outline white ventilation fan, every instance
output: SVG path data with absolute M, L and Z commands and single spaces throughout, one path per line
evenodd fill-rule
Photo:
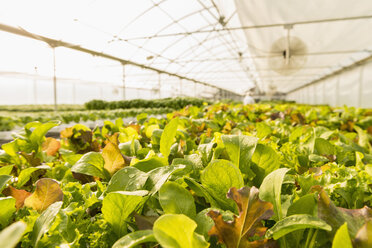
M 300 39 L 296 37 L 290 35 L 290 29 L 293 27 L 285 27 L 287 30 L 287 36 L 280 38 L 273 43 L 271 47 L 270 53 L 272 54 L 268 59 L 268 64 L 269 68 L 278 73 L 282 75 L 287 75 L 292 74 L 301 69 L 305 64 L 307 60 L 307 48 L 305 43 Z

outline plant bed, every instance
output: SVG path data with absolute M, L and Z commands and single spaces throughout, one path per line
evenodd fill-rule
M 371 145 L 372 111 L 367 109 L 343 108 L 289 104 L 259 104 L 249 105 L 218 103 L 207 106 L 189 106 L 181 110 L 168 113 L 165 118 L 153 118 L 144 113 L 138 115 L 135 122 L 125 124 L 121 118 L 114 121 L 105 121 L 102 126 L 92 129 L 79 123 L 61 130 L 59 138 L 45 137 L 49 130 L 57 126 L 56 122 L 33 122 L 26 124 L 11 142 L 2 145 L 0 156 L 0 211 L 1 240 L 22 247 L 185 247 L 193 248 L 206 247 L 242 248 L 247 247 L 370 247 L 372 192 L 372 150 Z

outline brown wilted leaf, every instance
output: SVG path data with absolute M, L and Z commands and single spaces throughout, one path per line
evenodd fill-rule
M 355 240 L 353 242 L 355 247 L 360 248 L 368 248 L 372 247 L 372 221 L 369 221 L 363 225 L 357 233 Z
M 204 121 L 200 126 L 197 126 L 197 130 L 200 132 L 201 132 L 205 129 L 206 125 Z
M 57 181 L 54 180 L 49 178 L 43 178 L 34 183 L 36 184 L 36 188 L 34 193 L 30 196 L 25 199 L 24 204 L 26 206 L 38 211 L 39 212 L 41 212 L 48 208 L 49 206 L 55 202 L 64 200 L 63 199 L 63 193 Z
M 89 175 L 81 174 L 83 173 L 72 172 L 72 176 L 82 184 L 85 184 L 90 182 L 94 182 L 94 177 Z
M 79 138 L 82 142 L 87 143 L 92 143 L 93 137 L 93 132 L 91 131 L 87 131 L 79 130 L 79 135 L 74 135 L 78 137 L 75 138 Z
M 235 201 L 239 210 L 239 216 L 234 216 L 234 221 L 223 221 L 222 214 L 217 211 L 211 210 L 208 214 L 213 220 L 215 224 L 209 232 L 209 236 L 217 236 L 220 243 L 224 243 L 227 248 L 263 247 L 272 247 L 272 245 L 276 243 L 265 239 L 253 242 L 250 242 L 249 238 L 257 235 L 263 237 L 266 231 L 266 228 L 262 226 L 261 220 L 269 219 L 273 214 L 273 205 L 269 202 L 264 202 L 259 199 L 259 190 L 254 187 L 250 188 L 248 187 L 244 187 L 238 190 L 232 187 L 227 194 L 227 197 Z
M 336 207 L 327 194 L 321 186 L 314 186 L 312 190 L 318 191 L 318 217 L 323 220 L 332 227 L 332 231 L 330 233 L 332 237 L 342 224 L 343 225 L 346 221 L 348 224 L 348 228 L 351 238 L 355 237 L 358 231 L 367 221 L 372 220 L 372 209 L 366 206 L 360 209 L 348 209 Z
M 230 122 L 226 122 L 226 123 L 221 132 L 224 133 L 228 134 L 229 133 L 231 132 L 232 128 L 232 123 Z
M 15 198 L 16 202 L 16 206 L 17 210 L 23 207 L 25 199 L 31 195 L 33 193 L 28 192 L 24 190 L 20 190 L 15 188 L 11 186 L 7 187 L 9 188 L 4 189 L 2 193 L 6 196 L 10 196 L 14 198 Z
M 119 133 L 116 133 L 110 137 L 107 137 L 107 143 L 103 150 L 102 151 L 102 156 L 104 159 L 105 163 L 104 168 L 112 175 L 117 171 L 124 167 L 126 163 L 125 162 L 124 158 L 122 155 L 118 146 L 118 137 Z
M 51 137 L 49 137 L 43 142 L 42 146 L 42 150 L 46 152 L 46 154 L 50 156 L 54 156 L 58 151 L 60 149 L 61 145 L 59 141 Z
M 208 127 L 206 132 L 206 136 L 208 137 L 212 137 L 213 133 L 213 130 L 212 129 Z
M 137 124 L 131 124 L 128 126 L 136 130 L 139 135 L 140 133 L 141 126 Z
M 73 127 L 69 127 L 65 129 L 60 132 L 60 137 L 63 138 L 68 138 L 72 137 L 73 133 Z
M 35 167 L 41 164 L 41 159 L 37 157 L 36 158 L 36 154 L 35 152 L 29 153 L 27 153 L 22 151 L 18 153 L 21 154 L 31 166 Z
M 62 140 L 63 145 L 68 147 L 68 149 L 72 150 L 79 154 L 84 154 L 89 152 L 92 151 L 98 152 L 100 149 L 100 144 L 96 141 L 98 140 L 93 140 L 93 133 L 89 128 L 84 126 L 80 124 L 78 124 L 73 127 L 67 128 L 65 130 L 61 131 L 60 136 Z
M 153 228 L 154 222 L 159 218 L 156 216 L 148 216 L 140 215 L 136 213 L 134 214 L 135 222 L 139 230 L 152 230 Z
M 279 118 L 284 120 L 285 116 L 285 113 L 281 112 L 274 112 L 276 113 L 272 113 L 270 116 L 271 120 L 275 120 Z
M 353 122 L 349 120 L 345 123 L 341 124 L 340 129 L 341 130 L 346 130 L 350 132 L 352 132 L 354 129 L 354 122 Z
M 372 135 L 372 126 L 370 126 L 367 128 L 367 132 L 371 135 Z
M 294 113 L 296 114 L 291 114 L 291 120 L 292 124 L 299 124 L 303 125 L 305 123 L 305 119 L 303 115 L 300 113 Z

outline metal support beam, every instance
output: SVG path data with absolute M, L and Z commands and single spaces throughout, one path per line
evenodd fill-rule
M 55 48 L 56 47 L 52 46 L 53 56 L 53 85 L 54 101 L 54 111 L 56 111 L 58 110 L 57 101 L 57 85 L 56 68 L 56 61 Z
M 191 78 L 174 73 L 166 71 L 153 67 L 127 60 L 108 54 L 96 51 L 82 47 L 78 45 L 58 40 L 53 39 L 43 36 L 31 33 L 21 28 L 14 27 L 0 23 L 0 30 L 29 38 L 45 42 L 54 47 L 61 46 L 89 54 L 117 61 L 123 64 L 127 64 L 159 73 L 164 74 L 175 77 L 188 80 L 194 82 L 198 84 L 205 85 L 216 89 L 220 89 L 217 86 Z M 239 95 L 238 93 L 233 92 L 231 93 Z
M 180 36 L 184 36 L 196 34 L 216 32 L 225 32 L 239 30 L 255 29 L 266 28 L 286 26 L 301 25 L 321 23 L 334 22 L 345 21 L 356 20 L 367 19 L 371 19 L 372 15 L 365 16 L 343 17 L 339 18 L 321 19 L 315 20 L 303 21 L 288 23 L 275 23 L 259 25 L 246 26 L 226 28 L 218 28 L 210 29 L 198 30 L 187 32 L 172 33 L 160 34 L 149 36 L 136 37 L 121 39 L 125 41 L 140 40 L 158 38 L 167 37 Z
M 353 68 L 363 64 L 371 60 L 372 60 L 372 54 L 368 56 L 353 63 L 353 64 L 343 67 L 340 69 L 323 76 L 317 79 L 303 85 L 299 87 L 293 89 L 287 92 L 284 93 L 286 94 L 291 93 L 303 88 L 304 88 L 316 83 L 328 78 L 339 74 L 347 70 L 349 70 Z

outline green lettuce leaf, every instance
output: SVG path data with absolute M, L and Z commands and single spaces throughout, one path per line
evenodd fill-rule
M 204 237 L 202 235 L 195 233 L 197 225 L 193 220 L 184 215 L 180 214 L 165 214 L 160 217 L 155 221 L 153 229 L 154 235 L 156 239 L 162 247 L 167 248 L 205 248 L 209 247 L 209 243 L 205 241 Z
M 167 182 L 160 188 L 159 193 L 159 201 L 166 215 L 167 214 L 183 214 L 193 219 L 196 215 L 196 209 L 193 197 L 190 192 L 178 184 L 173 182 Z
M 323 230 L 330 231 L 332 230 L 331 226 L 319 218 L 304 214 L 300 214 L 296 215 L 292 215 L 283 219 L 279 221 L 271 228 L 266 232 L 266 238 L 273 238 L 276 240 L 284 236 L 289 233 L 299 230 L 309 228 L 321 229 Z
M 22 237 L 25 230 L 27 226 L 24 222 L 20 221 L 19 221 L 15 223 L 14 223 L 1 231 L 0 234 L 0 240 L 2 241 L 1 248 L 12 248 L 16 247 L 16 246 Z
M 267 176 L 264 179 L 259 189 L 259 196 L 261 200 L 270 202 L 273 204 L 274 208 L 274 213 L 277 215 L 273 218 L 277 220 L 281 220 L 283 217 L 281 198 L 281 189 L 285 174 L 290 170 L 286 168 L 282 168 L 276 170 L 272 172 Z
M 163 132 L 161 136 L 160 143 L 160 151 L 166 159 L 168 157 L 170 153 L 171 147 L 174 142 L 174 141 L 176 134 L 179 121 L 178 117 L 174 119 L 172 119 L 165 127 Z
M 136 231 L 128 234 L 116 241 L 112 248 L 132 248 L 137 247 L 142 244 L 152 242 L 150 243 L 155 243 L 157 242 L 155 238 L 152 230 L 143 230 L 139 231 Z
M 230 199 L 226 198 L 226 192 L 228 192 L 230 188 L 234 187 L 236 188 L 240 188 L 244 186 L 243 178 L 239 169 L 235 165 L 230 162 L 226 160 L 213 160 L 204 170 L 201 175 L 201 181 L 202 185 L 206 188 L 209 193 L 225 210 L 230 209 L 228 210 L 237 211 L 236 206 L 234 202 Z
M 123 236 L 127 233 L 127 223 L 129 215 L 133 212 L 142 201 L 142 197 L 135 195 L 125 195 L 119 192 L 112 192 L 107 194 L 102 203 L 102 211 L 104 219 L 111 225 L 114 232 L 119 238 Z
M 0 215 L 0 225 L 4 228 L 8 225 L 11 220 L 12 215 L 16 212 L 16 208 L 15 206 L 16 200 L 12 197 L 0 197 L 0 210 L 1 208 Z
M 232 162 L 240 169 L 242 173 L 248 174 L 249 179 L 254 175 L 250 168 L 250 162 L 256 148 L 257 143 L 258 139 L 254 137 L 242 135 L 222 135 L 221 138 L 229 156 Z

